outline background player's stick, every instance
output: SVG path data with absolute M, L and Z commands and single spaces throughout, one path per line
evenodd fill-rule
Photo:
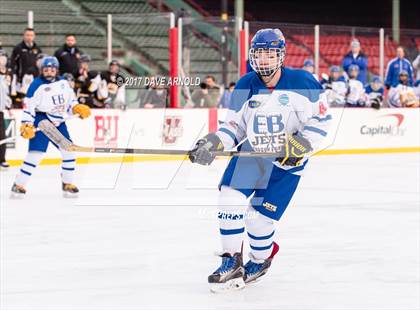
M 75 145 L 63 136 L 51 122 L 47 120 L 39 121 L 38 127 L 47 137 L 61 148 L 68 151 L 83 152 L 106 153 L 122 154 L 167 155 L 189 155 L 191 151 L 189 150 L 178 150 L 156 149 L 125 148 L 115 148 L 93 147 L 86 147 Z M 222 152 L 214 152 L 214 156 L 235 156 L 258 157 L 279 157 L 278 153 L 245 152 L 239 151 L 224 151 Z
M 15 135 L 11 137 L 1 140 L 0 141 L 0 145 L 11 142 L 18 138 L 20 135 L 21 134 L 16 134 L 18 135 Z M 73 118 L 79 117 L 79 114 L 76 114 L 72 115 L 64 119 L 64 121 L 66 121 Z M 39 131 L 41 129 L 37 128 L 36 127 L 35 131 Z

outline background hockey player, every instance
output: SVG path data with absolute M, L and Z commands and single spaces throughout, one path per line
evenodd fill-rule
M 11 80 L 11 73 L 7 66 L 8 61 L 6 52 L 0 48 L 0 140 L 6 139 L 6 131 L 4 118 L 4 114 L 6 110 L 10 109 L 12 104 L 11 99 L 9 95 Z M 6 161 L 5 154 L 6 156 L 6 144 L 0 144 L 0 169 L 6 169 L 10 166 Z
M 345 78 L 342 74 L 340 67 L 336 66 L 330 66 L 330 74 L 329 76 L 324 73 L 322 75 L 322 79 L 320 83 L 326 91 L 327 101 L 330 106 L 343 106 L 345 103 L 345 98 L 348 90 L 348 86 L 347 82 Z
M 257 32 L 252 40 L 249 55 L 250 63 L 254 71 L 247 74 L 239 80 L 232 95 L 231 107 L 228 111 L 227 118 L 216 133 L 211 133 L 199 140 L 190 155 L 190 161 L 204 165 L 210 165 L 215 156 L 213 152 L 233 148 L 241 142 L 240 151 L 275 152 L 278 156 L 270 158 L 242 157 L 233 157 L 227 167 L 220 183 L 219 208 L 219 225 L 222 244 L 221 258 L 223 263 L 208 279 L 213 293 L 232 288 L 238 289 L 244 287 L 245 283 L 254 281 L 266 273 L 279 247 L 274 241 L 275 222 L 279 220 L 289 203 L 296 189 L 310 153 L 317 149 L 325 136 L 331 119 L 321 85 L 305 70 L 295 70 L 283 67 L 286 50 L 286 42 L 280 29 L 264 29 Z M 243 266 L 242 258 L 243 238 L 246 230 L 251 250 L 249 261 Z M 257 216 L 246 216 L 247 206 L 249 212 L 256 212 Z
M 361 81 L 356 78 L 359 76 L 359 67 L 356 65 L 350 65 L 348 71 L 348 90 L 346 98 L 346 106 L 353 107 L 364 107 L 366 104 L 366 99 L 364 86 Z
M 88 105 L 90 107 L 95 108 L 99 108 L 103 107 L 103 103 L 95 100 L 95 94 L 101 82 L 100 74 L 96 71 L 91 71 L 89 67 L 89 63 L 91 62 L 91 58 L 88 54 L 84 54 L 80 56 L 79 63 L 79 69 L 78 73 L 75 77 L 75 89 L 79 103 Z M 101 99 L 106 98 L 106 96 L 99 98 Z
M 409 73 L 403 69 L 399 74 L 398 84 L 390 89 L 388 93 L 388 102 L 391 107 L 401 108 L 402 107 L 419 107 L 419 99 L 416 95 L 415 90 L 410 84 Z
M 35 79 L 30 86 L 24 102 L 25 106 L 22 116 L 22 123 L 20 129 L 22 137 L 29 140 L 29 150 L 27 155 L 16 178 L 12 188 L 12 197 L 22 197 L 26 192 L 26 185 L 30 177 L 46 152 L 50 141 L 41 131 L 36 132 L 36 128 L 39 122 L 46 119 L 54 123 L 57 128 L 67 139 L 71 139 L 68 132 L 65 122 L 65 117 L 69 114 L 78 114 L 82 119 L 87 118 L 90 114 L 90 110 L 88 106 L 82 104 L 78 104 L 73 91 L 66 80 L 62 79 L 58 76 L 59 65 L 58 60 L 54 57 L 46 57 L 42 60 L 41 67 L 41 76 Z M 77 194 L 79 190 L 73 183 L 75 168 L 75 153 L 60 149 L 62 157 L 62 170 L 61 174 L 62 182 L 62 189 L 65 195 L 71 196 Z
M 365 88 L 365 92 L 367 100 L 367 104 L 371 107 L 375 109 L 379 109 L 381 108 L 383 104 L 384 88 L 381 80 L 379 76 L 374 76 L 372 79 L 371 83 L 366 86 Z
M 306 71 L 307 71 L 312 74 L 314 78 L 318 81 L 319 79 L 315 72 L 315 67 L 314 63 L 312 59 L 305 59 L 303 65 L 302 69 Z
M 100 76 L 101 78 L 101 83 L 98 89 L 98 94 L 102 90 L 101 96 L 103 104 L 108 107 L 117 108 L 125 108 L 125 80 L 120 73 L 120 63 L 116 60 L 112 60 L 109 64 L 109 68 L 107 71 L 101 72 Z

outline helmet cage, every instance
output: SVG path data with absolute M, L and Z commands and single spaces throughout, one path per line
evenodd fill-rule
M 251 48 L 249 51 L 249 59 L 250 65 L 255 72 L 262 76 L 271 76 L 276 72 L 283 66 L 286 52 L 285 46 L 280 48 Z

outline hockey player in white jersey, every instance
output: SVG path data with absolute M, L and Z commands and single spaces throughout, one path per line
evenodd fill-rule
M 362 107 L 366 106 L 366 96 L 364 86 L 357 78 L 359 74 L 359 66 L 354 64 L 349 66 L 348 71 L 348 78 L 349 76 L 348 85 L 348 92 L 346 98 L 346 106 L 353 107 Z
M 280 29 L 262 29 L 256 33 L 252 40 L 249 55 L 250 64 L 253 70 L 239 80 L 232 95 L 230 108 L 226 120 L 216 133 L 210 133 L 198 141 L 190 154 L 190 161 L 204 165 L 210 165 L 215 157 L 214 152 L 233 148 L 237 146 L 240 151 L 274 152 L 279 154 L 270 158 L 236 156 L 231 159 L 225 171 L 219 186 L 219 224 L 222 247 L 221 254 L 222 264 L 207 278 L 213 292 L 243 288 L 245 284 L 256 280 L 267 272 L 279 248 L 274 241 L 275 229 L 275 222 L 279 220 L 289 203 L 297 187 L 302 172 L 307 164 L 309 155 L 318 149 L 327 132 L 332 117 L 329 113 L 323 88 L 309 72 L 300 69 L 294 70 L 283 66 L 286 50 L 286 42 Z M 242 259 L 244 233 L 247 234 L 250 247 L 250 260 L 244 265 Z
M 398 84 L 390 88 L 388 95 L 388 100 L 389 106 L 393 108 L 397 108 L 408 107 L 415 108 L 419 107 L 419 99 L 416 95 L 415 90 L 410 84 L 409 74 L 406 70 L 402 70 L 398 76 Z
M 78 114 L 81 119 L 89 117 L 90 113 L 89 107 L 78 103 L 73 90 L 67 81 L 58 76 L 59 63 L 56 58 L 47 56 L 41 61 L 41 76 L 35 79 L 30 86 L 24 101 L 24 109 L 22 115 L 22 123 L 20 129 L 22 137 L 29 140 L 29 151 L 24 161 L 12 187 L 12 197 L 22 197 L 26 192 L 26 185 L 30 177 L 37 166 L 40 162 L 48 147 L 50 140 L 41 132 L 36 130 L 38 123 L 42 120 L 47 119 L 52 122 L 63 135 L 68 139 L 70 138 L 65 122 L 65 117 L 70 114 Z M 75 170 L 75 163 L 76 159 L 74 153 L 60 149 L 62 156 L 62 170 L 61 174 L 63 194 L 67 197 L 76 196 L 79 190 L 73 183 L 73 178 Z
M 375 109 L 379 109 L 381 108 L 383 103 L 384 89 L 383 84 L 379 76 L 374 76 L 371 82 L 365 88 L 365 93 L 367 98 L 367 102 L 371 107 Z
M 323 87 L 326 91 L 325 92 L 329 106 L 345 106 L 345 100 L 347 93 L 348 89 L 348 85 L 346 80 L 342 73 L 341 67 L 335 65 L 330 67 L 330 75 L 323 73 L 322 75 L 322 79 L 320 82 Z

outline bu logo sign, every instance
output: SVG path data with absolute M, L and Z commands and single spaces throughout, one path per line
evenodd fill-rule
M 177 138 L 182 136 L 183 130 L 181 120 L 182 120 L 181 116 L 166 116 L 165 119 L 163 129 L 162 139 L 164 144 L 175 144 L 177 140 Z
M 100 116 L 96 115 L 95 118 L 95 139 L 94 137 L 95 146 L 103 145 L 110 146 L 116 146 L 118 139 L 118 124 L 119 116 Z

